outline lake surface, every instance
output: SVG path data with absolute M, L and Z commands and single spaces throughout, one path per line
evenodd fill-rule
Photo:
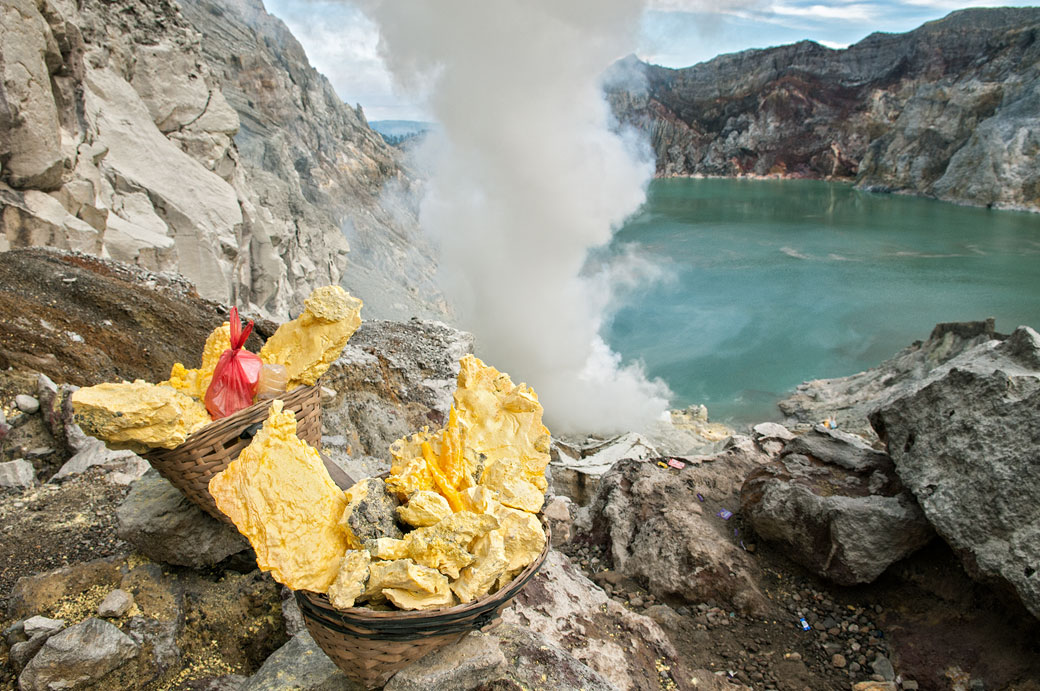
M 616 235 L 610 251 L 619 252 L 631 244 L 667 274 L 667 279 L 627 292 L 602 335 L 628 361 L 642 359 L 650 376 L 664 378 L 676 395 L 673 408 L 703 402 L 712 419 L 737 423 L 779 418 L 775 403 L 804 380 L 848 375 L 875 366 L 915 340 L 926 339 L 935 323 L 995 318 L 998 331 L 1009 332 L 1022 323 L 1040 329 L 1040 215 L 963 207 L 919 198 L 859 192 L 846 185 L 813 181 L 772 181 L 667 179 L 652 182 L 646 205 Z

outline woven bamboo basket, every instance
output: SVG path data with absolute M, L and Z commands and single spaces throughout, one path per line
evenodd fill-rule
M 545 547 L 538 557 L 501 590 L 469 603 L 435 610 L 407 611 L 376 611 L 361 607 L 338 609 L 333 607 L 326 596 L 306 591 L 296 591 L 295 596 L 310 634 L 319 646 L 348 677 L 370 689 L 381 688 L 398 671 L 436 649 L 455 643 L 468 632 L 488 628 L 541 568 L 550 548 L 551 534 L 549 526 L 543 517 L 542 522 L 546 537 Z
M 225 468 L 250 443 L 255 432 L 251 427 L 266 420 L 271 401 L 262 401 L 212 423 L 190 435 L 184 443 L 173 449 L 155 449 L 143 455 L 157 471 L 211 516 L 228 524 L 229 519 L 218 509 L 208 489 L 210 479 Z M 321 444 L 321 412 L 320 387 L 316 384 L 311 386 L 298 387 L 281 398 L 285 410 L 293 410 L 297 421 L 297 436 L 316 448 Z

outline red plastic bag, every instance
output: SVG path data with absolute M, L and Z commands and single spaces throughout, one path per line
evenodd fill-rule
M 239 317 L 237 307 L 232 307 L 230 318 L 230 340 L 231 348 L 223 352 L 215 368 L 213 377 L 206 393 L 205 404 L 211 416 L 215 419 L 226 417 L 252 404 L 262 366 L 262 362 L 258 355 L 242 349 L 255 323 L 251 319 L 243 330 Z

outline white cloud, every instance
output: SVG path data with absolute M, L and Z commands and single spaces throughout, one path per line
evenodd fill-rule
M 879 7 L 873 4 L 865 3 L 856 3 L 839 6 L 816 4 L 807 6 L 782 4 L 778 3 L 772 5 L 768 8 L 769 12 L 779 15 L 816 19 L 823 19 L 847 21 L 867 21 L 875 19 L 879 13 Z
M 835 50 L 841 50 L 847 48 L 850 44 L 846 43 L 842 43 L 824 40 L 817 40 L 816 42 L 828 48 Z

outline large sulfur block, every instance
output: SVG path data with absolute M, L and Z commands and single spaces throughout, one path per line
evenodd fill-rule
M 509 562 L 505 547 L 505 539 L 501 530 L 493 530 L 474 541 L 472 548 L 475 559 L 473 563 L 461 570 L 459 578 L 452 582 L 450 587 L 462 603 L 469 602 L 486 594 L 505 570 Z
M 316 289 L 305 301 L 305 311 L 294 320 L 282 324 L 261 349 L 260 356 L 264 363 L 285 365 L 287 369 L 289 391 L 300 385 L 311 386 L 340 355 L 347 342 L 361 323 L 360 313 L 363 303 L 338 286 L 332 285 Z
M 345 609 L 353 607 L 355 602 L 364 591 L 369 577 L 371 558 L 367 551 L 349 550 L 344 556 L 335 580 L 327 591 L 328 598 L 334 607 Z
M 320 593 L 326 592 L 337 576 L 342 558 L 348 548 L 348 539 L 338 524 L 347 503 L 344 493 L 331 479 L 317 451 L 296 436 L 296 420 L 292 411 L 283 411 L 281 401 L 274 401 L 268 419 L 253 440 L 229 466 L 210 481 L 209 488 L 217 505 L 249 540 L 257 555 L 258 566 L 263 570 L 270 571 L 275 580 L 295 590 L 308 590 Z
M 188 435 L 209 424 L 212 420 L 202 403 L 167 386 L 161 386 L 138 380 L 134 382 L 106 383 L 77 390 L 71 398 L 76 421 L 87 433 L 104 441 L 112 449 L 127 449 L 142 454 L 153 448 L 172 449 L 184 443 Z
M 533 513 L 539 512 L 544 502 L 544 494 L 542 490 L 530 481 L 521 461 L 517 459 L 501 459 L 485 467 L 481 480 L 481 485 L 496 492 L 498 501 L 503 505 Z
M 431 491 L 417 491 L 410 496 L 407 504 L 397 508 L 397 515 L 404 522 L 415 527 L 426 527 L 434 525 L 443 519 L 451 515 L 452 511 L 446 499 L 438 493 Z
M 436 569 L 452 578 L 457 578 L 461 569 L 473 562 L 475 558 L 469 548 L 475 539 L 499 527 L 499 520 L 493 515 L 462 511 L 451 515 L 432 526 L 415 529 L 405 536 L 409 556 L 416 562 Z

